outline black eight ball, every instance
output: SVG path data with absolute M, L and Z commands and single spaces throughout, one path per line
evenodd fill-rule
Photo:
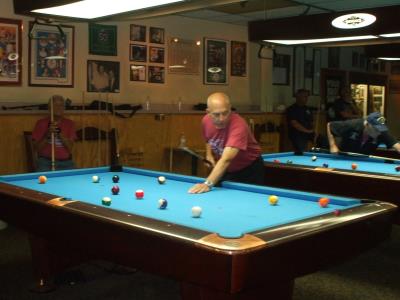
M 114 183 L 118 183 L 119 181 L 119 176 L 118 175 L 114 175 L 112 178 L 112 180 Z

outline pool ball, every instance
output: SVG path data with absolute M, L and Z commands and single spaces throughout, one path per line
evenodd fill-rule
M 111 190 L 112 192 L 112 194 L 117 195 L 119 193 L 120 189 L 116 184 L 115 186 L 113 186 Z
M 112 178 L 112 180 L 114 183 L 118 183 L 120 178 L 119 177 L 118 175 L 114 175 Z
M 163 176 L 159 176 L 158 179 L 158 183 L 160 184 L 164 184 L 166 182 L 166 178 Z
M 160 199 L 159 199 L 158 203 L 159 209 L 166 209 L 166 208 L 168 204 L 167 200 L 162 198 Z
M 276 205 L 278 202 L 278 196 L 274 195 L 270 195 L 272 196 L 269 196 L 269 201 L 270 205 Z
M 395 169 L 398 173 L 400 170 L 400 166 L 396 166 Z
M 43 176 L 40 176 L 39 175 L 38 180 L 40 184 L 45 184 L 47 181 L 47 177 L 42 175 Z
M 140 189 L 138 189 L 137 191 L 136 189 L 135 195 L 137 199 L 142 199 L 144 196 L 144 191 Z
M 356 163 L 352 163 L 351 168 L 354 170 L 356 170 L 358 166 Z
M 312 161 L 316 161 L 317 160 L 317 156 L 312 156 L 311 159 Z
M 102 204 L 106 206 L 110 206 L 112 201 L 111 202 L 111 198 L 109 197 L 103 197 L 102 200 Z
M 287 164 L 292 164 L 294 162 L 291 160 L 287 160 Z
M 92 182 L 94 183 L 98 183 L 100 180 L 99 176 L 95 176 L 97 175 L 93 176 L 92 177 Z
M 319 205 L 324 208 L 328 206 L 329 202 L 329 199 L 327 198 L 320 198 L 319 201 Z
M 339 209 L 335 209 L 334 211 L 334 215 L 336 216 L 340 216 L 341 215 L 341 211 Z
M 273 162 L 276 163 L 280 163 L 280 160 L 276 159 L 274 159 Z
M 202 211 L 201 207 L 197 206 L 193 206 L 195 207 L 192 207 L 191 212 L 192 210 L 192 217 L 195 218 L 199 218 L 201 215 Z
M 330 166 L 326 163 L 322 163 L 324 164 L 322 165 L 324 168 L 328 168 Z

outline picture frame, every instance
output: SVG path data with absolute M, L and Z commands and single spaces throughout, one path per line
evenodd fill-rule
M 190 75 L 195 74 L 200 74 L 201 43 L 200 41 L 185 39 L 174 37 L 169 40 L 168 49 L 168 72 L 172 74 Z
M 21 32 L 22 22 L 23 21 L 19 20 L 0 18 L 0 32 L 2 33 L 0 39 L 0 52 L 3 54 L 0 58 L 0 64 L 2 72 L 0 72 L 0 85 L 21 85 L 21 65 L 22 51 Z
M 130 41 L 137 42 L 146 42 L 146 26 L 142 25 L 132 24 L 130 26 Z
M 162 84 L 165 83 L 165 67 L 161 66 L 148 66 L 148 82 L 151 83 L 158 83 Z
M 130 81 L 138 81 L 145 82 L 146 80 L 146 67 L 145 65 L 141 65 L 131 64 L 130 67 L 130 77 L 129 75 Z
M 273 57 L 273 70 L 272 79 L 273 85 L 289 85 L 290 83 L 290 71 L 291 57 L 292 56 L 283 54 L 275 53 Z
M 149 39 L 150 43 L 159 44 L 164 44 L 165 42 L 165 32 L 164 28 L 152 27 L 150 27 L 149 32 Z
M 218 85 L 228 85 L 227 66 L 227 51 L 228 41 L 216 39 L 204 38 L 204 79 L 204 84 Z
M 247 68 L 246 64 L 247 60 L 247 42 L 231 41 L 231 76 L 236 76 L 245 77 L 247 74 Z
M 141 62 L 146 62 L 147 60 L 147 47 L 146 45 L 136 44 L 130 44 L 130 46 L 129 57 L 130 61 Z
M 120 77 L 120 63 L 112 61 L 88 60 L 87 63 L 87 92 L 92 92 L 103 93 L 101 92 L 110 93 L 119 93 Z
M 29 58 L 28 60 L 29 72 L 28 81 L 29 86 L 45 86 L 74 87 L 74 26 L 60 25 L 57 26 L 30 22 Z
M 113 56 L 117 56 L 117 26 L 113 25 L 106 25 L 90 23 L 89 26 L 89 54 L 98 55 Z
M 165 59 L 165 48 L 161 47 L 149 46 L 149 62 L 152 63 L 164 63 Z

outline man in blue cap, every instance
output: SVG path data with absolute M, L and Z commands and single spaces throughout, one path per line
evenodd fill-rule
M 327 132 L 330 150 L 331 153 L 338 153 L 339 149 L 344 152 L 352 152 L 366 154 L 371 154 L 375 151 L 379 144 L 385 144 L 388 149 L 393 148 L 400 153 L 400 143 L 392 136 L 389 133 L 385 118 L 378 112 L 375 112 L 368 115 L 366 119 L 364 118 L 330 122 L 327 125 Z

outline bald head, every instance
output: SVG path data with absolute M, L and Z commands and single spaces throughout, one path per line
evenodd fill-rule
M 211 118 L 216 128 L 224 128 L 229 121 L 231 110 L 231 106 L 229 96 L 224 93 L 218 92 L 210 95 L 207 100 L 207 111 Z

